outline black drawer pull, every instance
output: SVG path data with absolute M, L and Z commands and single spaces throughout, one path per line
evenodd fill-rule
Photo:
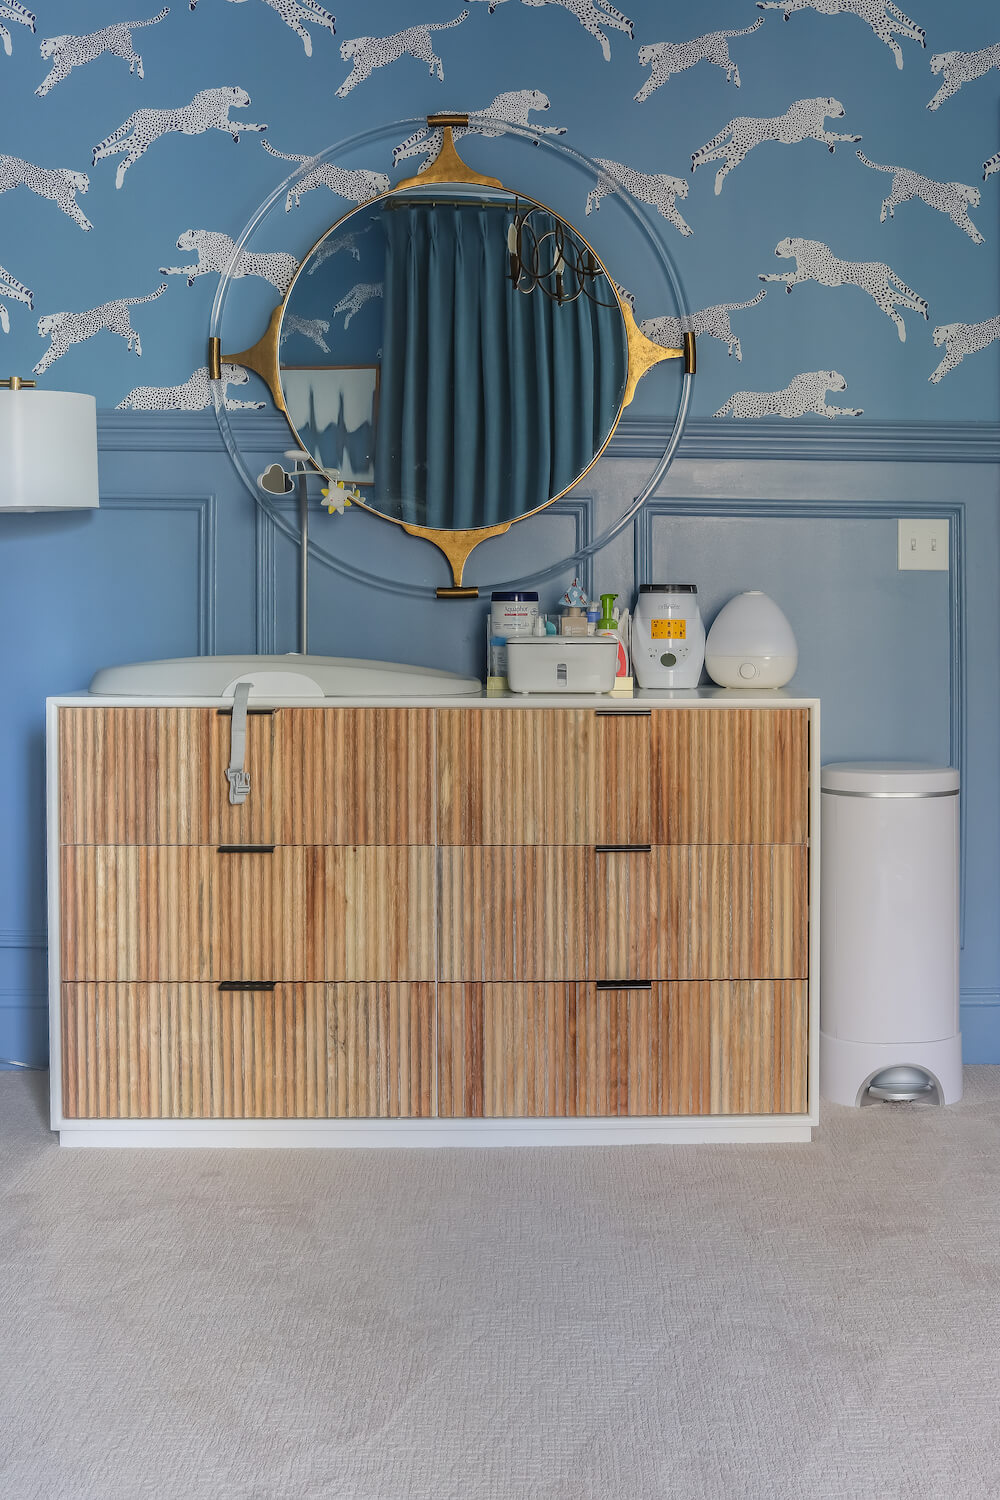
M 635 709 L 617 709 L 613 710 L 601 709 L 595 710 L 596 716 L 603 717 L 651 717 L 652 710 L 648 708 L 645 709 L 637 708 Z
M 275 848 L 274 844 L 220 844 L 217 848 L 218 854 L 273 854 Z
M 218 984 L 218 992 L 237 992 L 241 991 L 258 992 L 269 992 L 274 990 L 276 986 L 276 981 L 223 981 Z
M 278 711 L 274 708 L 252 708 L 248 707 L 246 711 L 248 716 L 272 716 Z M 226 717 L 232 717 L 233 710 L 230 708 L 220 708 L 216 710 L 217 716 Z
M 650 991 L 652 987 L 652 981 L 635 979 L 621 981 L 605 980 L 596 982 L 596 991 L 628 990 Z
M 652 846 L 648 844 L 601 844 L 595 845 L 595 854 L 628 853 L 650 853 Z

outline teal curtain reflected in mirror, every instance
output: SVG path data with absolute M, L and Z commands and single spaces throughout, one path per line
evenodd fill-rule
M 385 251 L 381 378 L 375 452 L 374 506 L 406 522 L 447 530 L 491 526 L 529 513 L 572 484 L 605 442 L 619 413 L 627 370 L 627 343 L 622 315 L 609 281 L 600 273 L 593 294 L 560 305 L 538 288 L 528 294 L 513 289 L 508 274 L 507 230 L 512 218 L 510 204 L 426 202 L 386 205 L 383 212 Z M 556 226 L 553 217 L 532 215 L 536 236 Z

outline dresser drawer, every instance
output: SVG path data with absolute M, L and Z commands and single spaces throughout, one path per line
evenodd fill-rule
M 213 981 L 430 980 L 434 979 L 434 849 L 426 848 L 220 846 L 216 847 L 160 846 L 65 846 L 61 852 L 61 968 L 63 979 L 79 981 Z
M 63 984 L 62 991 L 63 1114 L 69 1119 L 257 1119 L 422 1117 L 435 1113 L 435 986 L 386 984 L 278 985 L 266 992 L 224 991 L 207 984 Z
M 808 850 L 802 846 L 635 846 L 628 852 L 580 846 L 461 849 L 440 850 L 440 975 L 442 980 L 569 980 L 795 978 L 807 974 L 808 902 Z
M 267 843 L 275 841 L 276 753 L 276 713 L 251 709 L 247 722 L 245 767 L 251 774 L 251 793 L 244 804 L 231 805 L 226 770 L 230 763 L 231 714 L 211 708 L 60 708 L 59 712 L 59 819 L 61 845 L 204 845 L 224 843 Z
M 753 983 L 654 983 L 645 989 L 598 990 L 594 984 L 568 983 L 446 985 L 439 988 L 439 1114 L 446 1117 L 524 1118 L 805 1113 L 808 1104 L 807 986 L 803 981 Z

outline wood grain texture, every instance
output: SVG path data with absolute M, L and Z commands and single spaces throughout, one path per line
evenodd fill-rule
M 432 847 L 336 847 L 307 849 L 309 875 L 306 917 L 308 937 L 307 978 L 318 980 L 392 980 L 433 981 L 436 976 L 436 884 L 435 851 Z
M 244 805 L 231 805 L 225 772 L 230 762 L 231 719 L 210 708 L 85 708 L 61 708 L 58 712 L 59 737 L 60 837 L 61 844 L 126 845 L 160 845 L 274 842 L 275 742 L 276 715 L 251 715 L 247 722 L 246 766 L 251 775 L 251 793 Z
M 808 850 L 795 846 L 707 846 L 655 846 L 648 852 L 600 854 L 580 846 L 440 850 L 440 976 L 442 981 L 683 979 L 801 977 L 808 972 Z
M 309 845 L 432 845 L 434 841 L 434 711 L 411 708 L 326 708 L 283 710 L 278 717 L 276 729 L 281 786 L 280 808 L 276 815 L 276 843 Z
M 439 988 L 439 1114 L 443 1117 L 528 1118 L 805 1113 L 808 1056 L 804 983 L 655 983 L 649 991 L 597 991 L 593 984 L 447 985 Z
M 653 818 L 652 842 L 665 844 L 804 844 L 808 841 L 809 710 L 768 708 L 654 712 L 651 722 Z
M 63 1110 L 67 1118 L 201 1119 L 363 1118 L 428 1117 L 435 1109 L 435 1002 L 433 985 L 279 985 L 273 993 L 219 992 L 211 985 L 67 984 L 63 986 Z
M 471 712 L 462 709 L 437 711 L 438 842 L 442 845 L 582 845 L 606 842 L 650 842 L 650 718 L 599 713 L 591 709 L 556 709 Z

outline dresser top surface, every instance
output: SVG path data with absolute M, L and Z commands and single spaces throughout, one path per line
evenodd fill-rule
M 252 696 L 250 702 L 254 707 L 309 708 L 318 711 L 342 708 L 420 708 L 466 710 L 513 711 L 528 709 L 592 709 L 608 712 L 634 713 L 636 709 L 709 708 L 742 709 L 818 709 L 819 698 L 788 693 L 785 689 L 731 689 L 707 686 L 694 689 L 658 690 L 637 690 L 633 697 L 592 694 L 549 694 L 483 693 L 477 697 L 434 696 L 265 698 Z M 231 708 L 233 697 L 97 695 L 85 692 L 47 698 L 48 707 L 121 708 L 178 707 Z

